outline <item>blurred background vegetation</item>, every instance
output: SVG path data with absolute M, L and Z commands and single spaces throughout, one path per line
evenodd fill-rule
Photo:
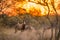
M 59 10 L 59 8 L 56 8 L 57 6 L 56 5 L 57 3 L 56 3 L 56 0 L 35 0 L 36 1 L 28 0 L 28 2 L 27 3 L 25 1 L 27 1 L 27 0 L 22 0 L 20 1 L 20 0 L 0 0 L 0 40 L 60 40 L 60 12 L 59 13 L 57 12 Z M 27 25 L 31 25 L 31 27 L 33 28 L 32 30 L 26 30 L 22 32 L 18 32 L 16 34 L 14 32 L 15 31 L 15 26 L 17 23 L 20 23 L 21 24 L 23 23 L 23 21 L 25 21 Z M 41 7 L 41 10 L 37 10 L 37 9 L 35 9 L 35 6 L 32 7 L 31 10 L 27 10 L 28 8 L 30 9 L 29 7 L 26 7 L 26 9 L 24 8 L 27 5 L 23 6 L 25 3 L 28 4 L 27 6 L 30 5 L 31 6 L 31 4 L 34 4 L 35 3 L 36 5 L 41 5 L 38 7 L 36 6 L 39 9 Z M 20 5 L 22 6 L 20 9 Z M 26 12 L 26 10 L 30 12 Z M 31 4 L 29 4 L 30 2 Z M 41 2 L 41 1 L 43 1 Z M 22 3 L 20 4 L 20 3 Z M 47 7 L 45 8 L 45 7 Z M 46 14 L 46 13 L 48 13 Z M 60 6 L 59 7 L 60 7 Z M 57 10 L 58 9 L 58 10 Z M 52 12 L 51 12 L 52 11 Z M 20 30 L 19 31 L 20 31 Z

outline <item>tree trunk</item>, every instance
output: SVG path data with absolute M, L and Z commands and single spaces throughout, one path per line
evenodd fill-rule
M 51 28 L 51 36 L 50 40 L 53 40 L 53 28 Z
M 60 29 L 59 27 L 59 31 L 57 35 L 56 36 L 56 40 L 59 40 L 60 36 Z

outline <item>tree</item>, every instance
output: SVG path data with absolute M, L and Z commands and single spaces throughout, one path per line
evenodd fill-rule
M 39 4 L 43 6 L 47 6 L 48 10 L 48 14 L 46 18 L 48 19 L 51 25 L 51 35 L 52 33 L 51 38 L 50 40 L 53 40 L 53 30 L 54 24 L 56 26 L 55 29 L 55 40 L 58 40 L 56 39 L 57 37 L 56 36 L 58 24 L 58 14 L 55 7 L 55 1 L 54 0 L 50 0 L 51 5 L 54 11 L 55 11 L 55 15 L 56 19 L 55 24 L 52 22 L 49 16 L 51 15 L 49 15 L 50 13 L 50 7 L 48 1 L 49 0 L 42 0 L 44 2 L 42 3 L 41 1 L 41 0 L 36 3 L 37 4 Z M 31 2 L 33 2 L 33 1 L 28 0 Z M 35 3 L 36 2 L 34 2 L 34 3 Z

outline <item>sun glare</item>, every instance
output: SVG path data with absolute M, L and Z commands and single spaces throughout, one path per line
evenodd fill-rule
M 46 6 L 43 6 L 39 4 L 36 4 L 36 2 L 38 2 L 39 0 L 30 0 L 30 3 L 29 0 L 26 0 L 22 2 L 15 2 L 15 4 L 12 4 L 12 1 L 11 0 L 8 0 L 9 3 L 7 4 L 9 5 L 12 4 L 11 6 L 3 9 L 4 13 L 6 13 L 6 14 L 11 16 L 15 15 L 15 16 L 19 14 L 25 14 L 25 13 L 28 13 L 34 16 L 43 16 L 48 14 L 48 8 Z M 51 10 L 51 12 L 50 12 L 51 14 L 54 12 L 52 11 L 53 9 L 52 9 L 52 6 L 50 4 L 51 1 L 50 0 L 48 1 L 49 2 L 50 10 Z M 55 3 L 56 8 L 58 6 L 57 4 L 59 4 L 57 2 Z M 12 12 L 12 11 L 14 11 Z M 56 1 L 56 0 L 55 0 Z M 5 5 L 5 4 L 4 4 Z

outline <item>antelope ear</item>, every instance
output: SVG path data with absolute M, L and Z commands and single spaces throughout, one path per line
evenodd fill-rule
M 25 20 L 23 23 L 24 24 L 26 24 Z
M 27 26 L 26 24 L 25 29 L 28 29 L 28 25 Z

